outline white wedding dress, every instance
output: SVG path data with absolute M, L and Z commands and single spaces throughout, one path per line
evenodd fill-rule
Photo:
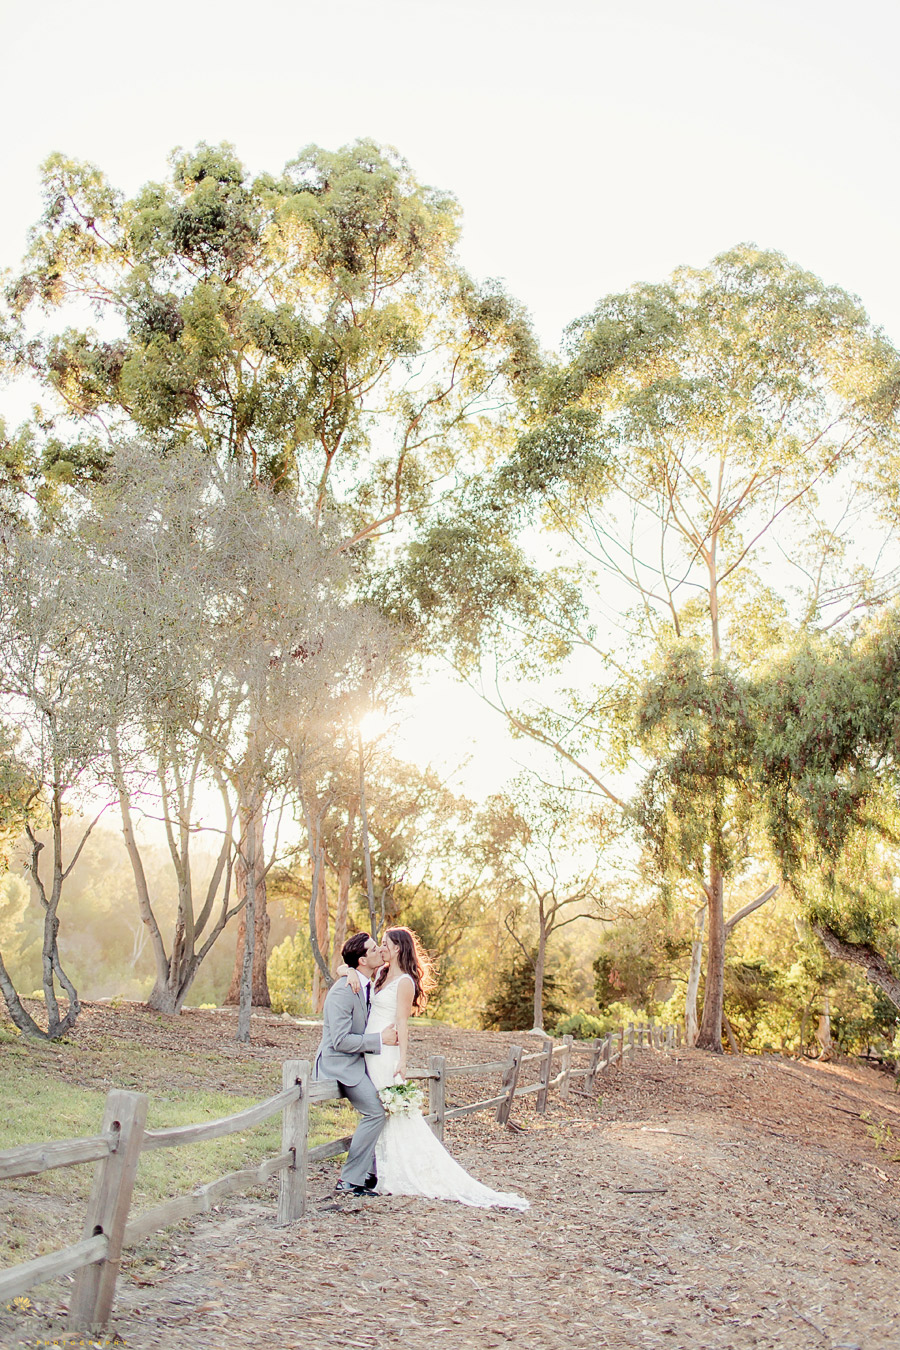
M 376 1146 L 378 1189 L 388 1194 L 417 1196 L 455 1201 L 472 1206 L 529 1209 L 529 1202 L 516 1194 L 495 1191 L 474 1179 L 454 1160 L 436 1137 L 422 1114 L 416 1112 L 410 1115 L 388 1114 L 384 1129 Z M 399 981 L 409 976 L 402 976 L 373 993 L 366 1031 L 379 1031 L 395 1022 Z M 369 1076 L 378 1090 L 400 1081 L 393 1076 L 399 1059 L 399 1047 L 384 1046 L 380 1054 L 365 1054 Z

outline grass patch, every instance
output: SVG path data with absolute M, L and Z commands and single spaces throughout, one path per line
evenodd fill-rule
M 0 1152 L 20 1145 L 94 1135 L 100 1131 L 107 1089 L 71 1083 L 52 1071 L 59 1064 L 35 1064 L 26 1048 L 12 1047 L 0 1058 L 0 1097 L 6 1109 L 0 1122 Z M 94 1166 L 75 1165 L 4 1183 L 0 1208 L 8 1211 L 0 1224 L 0 1250 L 6 1253 L 4 1264 L 18 1263 L 80 1239 L 85 1204 L 92 1186 Z M 132 1205 L 136 1213 L 281 1152 L 281 1114 L 250 1129 L 212 1141 L 146 1153 L 139 1164 Z M 128 1072 L 116 1074 L 115 1086 L 149 1093 L 148 1128 L 154 1129 L 198 1123 L 234 1114 L 279 1091 L 280 1083 L 254 1096 L 189 1084 L 166 1087 L 164 1094 L 145 1083 L 141 1062 L 128 1061 Z M 312 1108 L 310 1120 L 310 1147 L 353 1132 L 357 1116 L 349 1104 L 334 1102 Z M 158 1055 L 154 1061 L 152 1079 L 166 1079 Z M 121 1055 L 121 1043 L 114 1048 Z

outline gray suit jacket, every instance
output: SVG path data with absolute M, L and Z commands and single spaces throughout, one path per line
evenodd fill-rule
M 364 1053 L 382 1053 L 381 1032 L 366 1033 L 367 1008 L 364 991 L 355 995 L 343 976 L 328 991 L 323 1010 L 323 1034 L 315 1062 L 315 1077 L 333 1079 L 346 1086 L 357 1086 L 366 1075 Z

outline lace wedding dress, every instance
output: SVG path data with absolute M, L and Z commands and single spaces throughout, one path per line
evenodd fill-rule
M 450 1200 L 477 1207 L 500 1207 L 526 1210 L 530 1203 L 516 1194 L 497 1192 L 474 1179 L 454 1160 L 434 1134 L 422 1114 L 417 1112 L 411 1115 L 389 1115 L 376 1147 L 378 1189 L 386 1193 Z M 366 1031 L 378 1031 L 395 1022 L 398 986 L 402 976 L 373 993 Z M 378 1090 L 398 1081 L 393 1075 L 400 1057 L 398 1047 L 385 1046 L 380 1054 L 365 1056 L 369 1075 Z

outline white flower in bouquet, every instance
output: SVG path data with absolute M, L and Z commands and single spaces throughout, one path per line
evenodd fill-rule
M 425 1104 L 425 1096 L 423 1090 L 411 1082 L 406 1081 L 393 1084 L 381 1090 L 379 1094 L 386 1113 L 390 1115 L 412 1115 L 421 1112 Z

